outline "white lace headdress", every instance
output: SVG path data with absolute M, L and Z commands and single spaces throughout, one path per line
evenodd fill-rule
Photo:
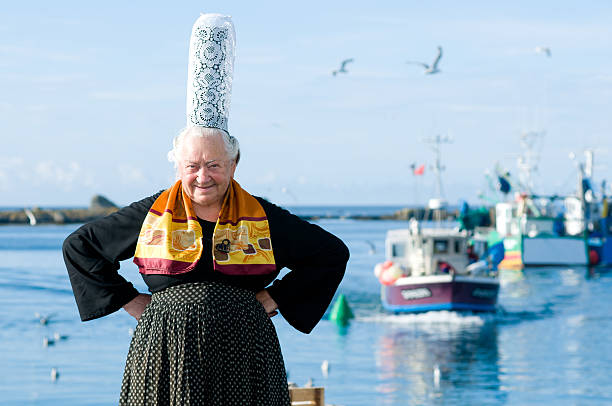
M 233 69 L 235 54 L 235 32 L 231 17 L 218 14 L 202 14 L 194 24 L 190 40 L 187 91 L 187 127 L 197 126 L 218 128 L 228 132 L 228 120 L 231 97 Z

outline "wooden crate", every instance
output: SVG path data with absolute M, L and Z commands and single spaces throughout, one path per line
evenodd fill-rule
M 297 388 L 289 388 L 290 397 L 292 406 L 325 406 L 324 399 L 324 387 L 301 388 Z

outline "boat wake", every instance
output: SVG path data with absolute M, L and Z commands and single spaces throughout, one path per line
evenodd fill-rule
M 425 325 L 430 324 L 451 325 L 464 326 L 468 325 L 479 326 L 491 321 L 495 320 L 495 315 L 491 314 L 475 314 L 471 312 L 439 311 L 431 311 L 426 313 L 406 314 L 387 314 L 383 313 L 361 317 L 357 316 L 357 321 L 366 322 L 398 324 L 414 324 L 418 325 L 423 324 Z

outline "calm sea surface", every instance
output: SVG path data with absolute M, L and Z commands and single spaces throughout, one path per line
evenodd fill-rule
M 326 220 L 318 223 L 345 240 L 351 252 L 348 271 L 339 291 L 345 294 L 356 316 L 348 327 L 341 328 L 324 319 L 309 336 L 293 330 L 280 316 L 274 317 L 290 380 L 302 386 L 310 379 L 325 388 L 326 404 L 343 405 L 589 405 L 612 404 L 612 310 L 612 272 L 582 268 L 545 268 L 503 273 L 499 314 L 485 316 L 439 312 L 416 315 L 388 315 L 379 304 L 379 286 L 372 270 L 375 264 L 384 260 L 384 240 L 387 229 L 405 227 L 406 223 L 395 221 Z M 101 319 L 85 323 L 80 322 L 61 255 L 61 242 L 78 225 L 50 226 L 1 226 L 0 234 L 0 405 L 111 405 L 117 403 L 125 359 L 135 321 L 122 311 Z M 126 260 L 120 272 L 142 291 L 146 290 L 134 264 Z M 330 365 L 328 376 L 324 376 L 320 366 L 325 359 Z M 50 317 L 46 326 L 40 323 L 35 313 Z M 57 369 L 60 377 L 54 382 L 51 378 L 52 367 Z M 44 338 L 56 341 L 53 345 L 43 346 Z M 66 337 L 54 340 L 55 332 Z M 376 246 L 375 253 L 371 253 L 370 242 Z M 359 215 L 350 207 L 346 212 Z

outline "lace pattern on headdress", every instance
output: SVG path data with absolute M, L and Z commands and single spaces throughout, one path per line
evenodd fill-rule
M 234 28 L 229 17 L 217 15 L 203 15 L 196 22 L 193 28 L 190 44 L 187 103 L 187 125 L 219 128 L 227 131 L 227 125 L 231 96 L 234 58 L 235 36 Z

